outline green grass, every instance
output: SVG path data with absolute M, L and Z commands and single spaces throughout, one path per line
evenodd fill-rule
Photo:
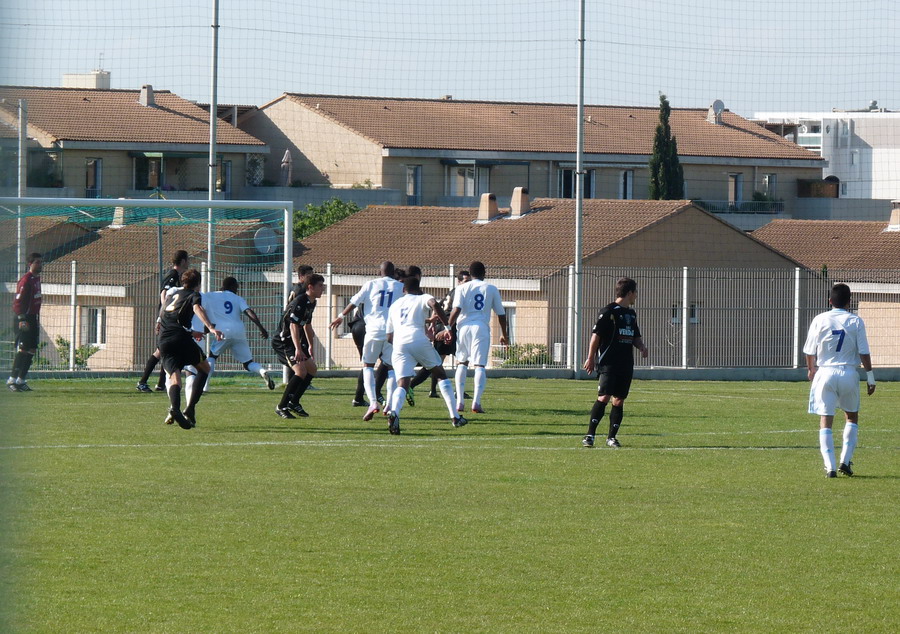
M 310 418 L 283 422 L 272 411 L 277 397 L 252 380 L 219 378 L 198 408 L 199 428 L 189 431 L 162 424 L 167 397 L 135 392 L 132 381 L 34 381 L 35 393 L 0 395 L 0 464 L 3 505 L 0 630 L 25 632 L 560 631 L 899 631 L 900 549 L 897 533 L 900 498 L 900 435 L 896 423 L 897 385 L 881 383 L 875 396 L 864 398 L 855 478 L 824 479 L 817 444 L 817 420 L 806 412 L 807 384 L 637 381 L 627 403 L 619 450 L 579 447 L 595 388 L 591 382 L 490 379 L 483 415 L 463 429 L 451 429 L 442 403 L 419 389 L 417 407 L 403 409 L 401 437 L 390 437 L 383 420 L 363 424 L 361 408 L 351 408 L 352 380 L 322 378 L 304 400 Z

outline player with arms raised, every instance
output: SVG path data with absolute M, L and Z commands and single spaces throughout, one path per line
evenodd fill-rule
M 860 360 L 867 374 L 867 395 L 873 394 L 876 387 L 864 321 L 860 317 L 849 312 L 851 292 L 847 284 L 835 284 L 830 293 L 831 310 L 817 315 L 810 325 L 803 350 L 806 356 L 808 377 L 811 382 L 808 412 L 820 416 L 819 441 L 826 477 L 836 477 L 838 472 L 852 477 L 851 461 L 858 437 L 858 413 L 860 402 L 859 378 L 857 370 Z M 840 464 L 836 469 L 832 427 L 836 408 L 844 409 L 846 420 Z

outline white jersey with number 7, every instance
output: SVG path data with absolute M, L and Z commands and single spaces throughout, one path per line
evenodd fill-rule
M 864 322 L 859 316 L 842 309 L 833 309 L 816 316 L 810 325 L 803 352 L 808 355 L 816 355 L 818 367 L 829 367 L 844 366 L 857 367 L 860 362 L 859 354 L 870 354 Z

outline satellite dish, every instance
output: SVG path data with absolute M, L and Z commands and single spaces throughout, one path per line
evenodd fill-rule
M 278 237 L 272 228 L 264 227 L 257 230 L 253 236 L 254 246 L 259 254 L 266 255 L 271 254 L 276 252 L 279 242 Z
M 804 134 L 808 132 L 808 127 L 805 125 L 800 125 L 798 129 L 798 131 L 802 134 Z
M 711 106 L 716 116 L 719 116 L 725 110 L 725 106 L 723 101 L 719 99 L 716 99 Z

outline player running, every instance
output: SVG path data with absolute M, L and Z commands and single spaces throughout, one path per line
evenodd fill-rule
M 606 445 L 617 449 L 621 446 L 616 436 L 623 418 L 623 407 L 630 390 L 634 369 L 633 348 L 640 350 L 643 359 L 648 357 L 648 350 L 642 339 L 635 312 L 632 308 L 636 299 L 636 282 L 632 279 L 623 277 L 618 280 L 615 289 L 616 299 L 600 311 L 590 339 L 589 354 L 582 367 L 591 375 L 596 368 L 599 373 L 598 396 L 591 411 L 588 432 L 581 441 L 584 447 L 593 447 L 596 430 L 604 414 L 607 403 L 612 401 Z
M 365 283 L 331 324 L 333 330 L 339 327 L 345 317 L 357 306 L 362 307 L 366 328 L 362 356 L 365 392 L 369 400 L 369 406 L 362 420 L 369 421 L 379 410 L 375 377 L 375 365 L 379 358 L 388 366 L 385 403 L 390 403 L 395 384 L 395 373 L 391 367 L 392 347 L 387 339 L 386 328 L 387 314 L 393 302 L 401 297 L 403 288 L 402 283 L 394 279 L 395 267 L 391 261 L 384 261 L 380 267 L 381 277 Z
M 859 378 L 857 370 L 860 360 L 867 374 L 867 394 L 872 395 L 876 388 L 865 324 L 860 317 L 849 312 L 851 292 L 847 284 L 835 284 L 830 293 L 831 310 L 817 315 L 810 325 L 803 350 L 806 356 L 809 379 L 811 383 L 808 412 L 820 416 L 819 442 L 826 477 L 835 478 L 838 472 L 852 477 L 851 461 L 858 437 L 858 414 L 860 402 Z M 836 465 L 832 427 L 836 408 L 844 409 L 846 421 L 843 434 L 843 445 L 839 466 Z
M 442 324 L 447 324 L 447 316 L 431 295 L 422 293 L 419 278 L 411 276 L 404 279 L 404 296 L 394 302 L 389 311 L 386 326 L 387 336 L 393 347 L 392 363 L 398 378 L 398 386 L 388 404 L 389 418 L 389 431 L 393 436 L 400 433 L 399 418 L 417 363 L 429 369 L 437 380 L 439 388 L 449 412 L 453 427 L 461 427 L 469 421 L 457 413 L 453 387 L 442 366 L 441 358 L 426 334 L 425 326 L 430 314 L 434 313 Z M 440 339 L 450 338 L 450 330 L 445 330 L 439 334 Z

